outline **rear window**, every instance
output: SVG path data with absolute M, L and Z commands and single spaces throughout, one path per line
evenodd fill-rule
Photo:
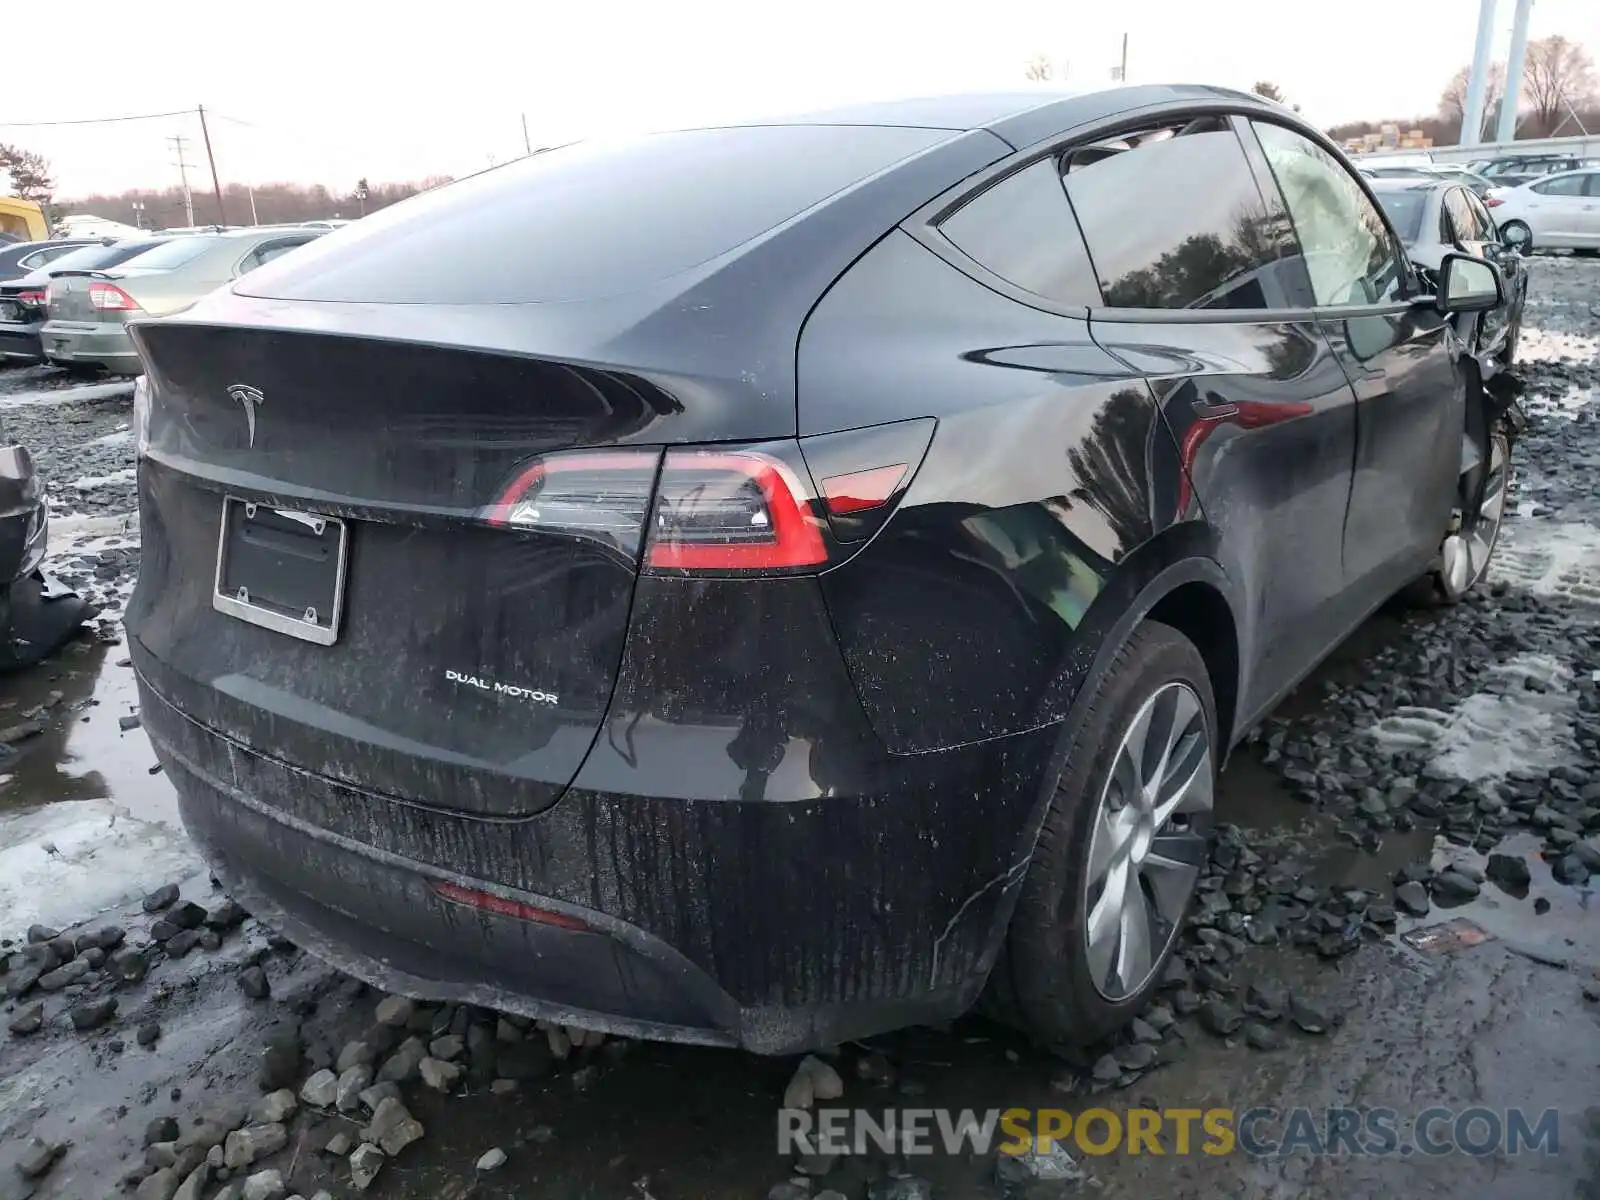
M 253 295 L 333 301 L 459 304 L 511 303 L 585 299 L 630 291 L 681 273 L 757 237 L 844 188 L 952 136 L 948 130 L 863 126 L 792 125 L 682 131 L 620 141 L 581 143 L 533 155 L 382 210 L 250 276 L 234 290 Z
M 121 264 L 130 269 L 150 269 L 163 270 L 176 268 L 197 258 L 219 242 L 221 238 L 197 235 L 173 238 L 150 250 L 134 255 Z
M 77 269 L 91 269 L 104 263 L 115 247 L 96 244 L 79 248 L 63 255 L 44 265 L 53 271 Z
M 1394 191 L 1380 190 L 1375 193 L 1380 204 L 1402 241 L 1412 245 L 1421 239 L 1426 208 L 1427 193 L 1420 191 Z

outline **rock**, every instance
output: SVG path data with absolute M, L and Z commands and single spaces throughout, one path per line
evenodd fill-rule
M 233 899 L 229 898 L 205 914 L 204 923 L 209 929 L 219 932 L 225 932 L 241 926 L 248 917 L 247 911 Z
M 145 952 L 134 948 L 123 948 L 112 954 L 108 961 L 108 973 L 121 982 L 129 984 L 136 984 L 143 981 L 149 969 L 149 959 Z
M 875 1182 L 868 1187 L 868 1200 L 933 1200 L 932 1186 L 925 1180 L 915 1176 L 903 1175 L 892 1175 Z
M 1278 982 L 1258 982 L 1249 986 L 1244 999 L 1243 1012 L 1267 1022 L 1277 1021 L 1283 1016 L 1289 1005 L 1289 990 Z
M 1134 1042 L 1149 1043 L 1159 1043 L 1162 1039 L 1162 1033 L 1150 1023 L 1142 1017 L 1135 1017 L 1130 1023 L 1128 1029 L 1128 1035 Z
M 565 1060 L 571 1052 L 572 1046 L 572 1041 L 565 1028 L 558 1025 L 550 1025 L 545 1028 L 546 1041 L 551 1057 L 558 1061 Z
M 1580 887 L 1588 881 L 1592 873 L 1581 857 L 1573 852 L 1562 856 L 1551 864 L 1552 878 L 1559 883 Z
M 163 918 L 157 921 L 151 926 L 150 933 L 151 938 L 158 943 L 164 944 L 182 931 L 177 925 Z
M 1171 996 L 1171 1004 L 1174 1011 L 1181 1016 L 1191 1015 L 1200 1009 L 1202 1002 L 1198 993 L 1189 988 L 1180 988 Z
M 363 1143 L 349 1158 L 353 1186 L 359 1191 L 366 1191 L 375 1180 L 385 1160 L 383 1153 L 376 1146 Z
M 62 966 L 41 976 L 38 981 L 38 987 L 42 990 L 48 992 L 58 991 L 81 980 L 90 973 L 91 967 L 84 959 L 75 959 Z
M 170 883 L 157 889 L 145 897 L 142 903 L 143 910 L 148 913 L 155 913 L 171 907 L 179 898 L 179 886 L 175 883 Z
M 1480 884 L 1458 869 L 1450 868 L 1441 872 L 1432 880 L 1432 894 L 1434 899 L 1443 904 L 1459 904 L 1464 903 L 1478 896 L 1481 890 Z
M 506 1164 L 507 1158 L 505 1151 L 497 1147 L 488 1151 L 477 1160 L 475 1168 L 479 1173 L 486 1174 L 497 1170 Z
M 1407 881 L 1396 888 L 1394 895 L 1395 903 L 1399 910 L 1413 917 L 1422 917 L 1427 915 L 1431 907 L 1426 890 L 1421 882 Z
M 552 1056 L 546 1041 L 529 1040 L 515 1044 L 502 1046 L 495 1058 L 495 1071 L 500 1078 L 520 1081 L 533 1080 L 547 1075 L 552 1070 Z
M 330 1068 L 317 1071 L 306 1080 L 299 1093 L 300 1099 L 310 1106 L 318 1108 L 329 1108 L 336 1104 L 339 1093 L 339 1077 Z
M 71 1008 L 67 1013 L 75 1029 L 81 1032 L 87 1032 L 99 1028 L 107 1023 L 117 1011 L 118 1001 L 114 996 L 98 1000 L 81 1003 Z
M 43 1026 L 43 1016 L 44 1008 L 42 1004 L 35 1004 L 29 1008 L 25 1009 L 10 1022 L 8 1027 L 10 1032 L 17 1036 L 27 1036 L 37 1032 Z
M 172 1168 L 164 1168 L 156 1171 L 147 1177 L 139 1186 L 135 1194 L 137 1200 L 172 1200 L 184 1179 Z
M 803 1109 L 812 1107 L 816 1101 L 837 1099 L 843 1095 L 843 1084 L 836 1070 L 828 1062 L 809 1054 L 800 1064 L 785 1090 L 783 1101 L 783 1108 Z
M 346 1157 L 351 1151 L 354 1144 L 351 1135 L 342 1130 L 333 1134 L 328 1140 L 325 1147 L 325 1153 L 335 1157 Z
M 286 1088 L 274 1091 L 255 1102 L 250 1111 L 250 1121 L 255 1124 L 284 1124 L 298 1108 L 298 1102 L 293 1091 Z
M 208 1163 L 201 1163 L 189 1173 L 174 1195 L 174 1200 L 204 1200 L 204 1191 L 210 1181 L 212 1169 Z
M 152 1120 L 147 1126 L 144 1137 L 144 1145 L 148 1147 L 157 1143 L 175 1143 L 179 1138 L 181 1131 L 177 1120 L 169 1115 Z
M 119 730 L 123 732 L 128 732 L 140 728 L 141 722 L 139 715 L 130 714 L 120 716 L 118 719 Z
M 13 999 L 24 995 L 36 985 L 43 972 L 38 966 L 29 966 L 10 971 L 6 978 L 5 994 L 8 999 Z
M 239 984 L 245 995 L 254 1000 L 264 1000 L 270 996 L 270 985 L 263 969 L 258 964 L 244 968 L 239 977 Z
M 1034 1146 L 1019 1154 L 1000 1153 L 996 1159 L 995 1176 L 1002 1197 L 1022 1199 L 1045 1194 L 1037 1185 L 1054 1183 L 1062 1186 L 1081 1185 L 1088 1180 L 1084 1171 L 1071 1156 L 1062 1141 L 1053 1141 L 1048 1151 L 1043 1151 Z
M 435 1038 L 429 1045 L 429 1052 L 431 1057 L 448 1062 L 453 1062 L 462 1057 L 465 1051 L 465 1042 L 461 1036 L 451 1034 Z
M 1238 1031 L 1244 1022 L 1244 1014 L 1239 1009 L 1223 1000 L 1216 998 L 1205 1000 L 1199 1011 L 1199 1020 L 1202 1027 L 1219 1037 L 1227 1037 Z
M 410 1037 L 384 1063 L 375 1077 L 381 1082 L 403 1083 L 416 1077 L 422 1061 L 427 1055 L 427 1048 L 421 1040 L 415 1037 Z
M 26 932 L 26 943 L 32 945 L 50 943 L 62 935 L 60 930 L 40 924 L 32 924 Z
M 376 1019 L 378 1023 L 393 1028 L 401 1028 L 406 1026 L 415 1012 L 415 1002 L 408 998 L 397 996 L 389 996 L 377 1005 Z
M 371 1122 L 362 1133 L 363 1140 L 377 1145 L 387 1157 L 394 1157 L 409 1145 L 424 1135 L 424 1128 L 410 1113 L 399 1099 L 390 1097 L 383 1100 L 375 1111 Z
M 335 1068 L 341 1075 L 356 1065 L 372 1064 L 376 1058 L 376 1051 L 372 1044 L 364 1040 L 354 1040 L 345 1044 L 336 1061 Z
M 1291 998 L 1289 1006 L 1289 1018 L 1302 1031 L 1313 1034 L 1324 1034 L 1332 1024 L 1332 1020 L 1322 1009 L 1311 1003 L 1303 1001 L 1298 998 Z
M 272 1123 L 247 1126 L 228 1134 L 224 1146 L 224 1163 L 229 1170 L 239 1170 L 252 1164 L 260 1158 L 282 1149 L 287 1143 L 287 1130 L 281 1123 Z
M 496 1021 L 495 1039 L 501 1043 L 510 1044 L 522 1041 L 522 1032 L 520 1028 L 503 1016 Z
M 155 1044 L 161 1035 L 161 1027 L 157 1021 L 148 1021 L 139 1025 L 136 1035 L 136 1041 L 142 1047 L 149 1048 Z
M 1267 1051 L 1279 1049 L 1283 1043 L 1283 1036 L 1278 1029 L 1257 1021 L 1247 1021 L 1242 1028 L 1246 1042 L 1254 1049 Z
M 401 1099 L 401 1091 L 398 1084 L 386 1081 L 374 1085 L 360 1092 L 359 1097 L 360 1104 L 370 1111 L 375 1112 L 386 1098 Z
M 340 1112 L 352 1112 L 360 1106 L 360 1094 L 372 1084 L 372 1069 L 364 1064 L 355 1064 L 344 1071 L 338 1076 L 335 1092 L 335 1104 Z
M 1501 853 L 1493 853 L 1488 856 L 1485 866 L 1485 872 L 1488 879 L 1507 889 L 1518 889 L 1527 887 L 1531 881 L 1531 870 L 1526 860 L 1518 856 Z
M 165 915 L 165 919 L 175 925 L 181 930 L 198 930 L 204 923 L 207 915 L 204 907 L 189 901 L 184 901 L 171 908 Z
M 1098 1082 L 1105 1083 L 1114 1082 L 1120 1078 L 1125 1071 L 1114 1055 L 1108 1053 L 1098 1058 L 1094 1064 L 1091 1071 L 1092 1078 Z
M 26 1179 L 36 1179 L 44 1177 L 65 1153 L 68 1147 L 64 1144 L 52 1143 L 35 1136 L 30 1139 L 21 1156 L 17 1161 L 17 1168 Z
M 453 1090 L 463 1074 L 463 1069 L 453 1063 L 426 1056 L 419 1065 L 419 1073 L 425 1085 L 439 1092 L 447 1093 Z
M 273 1036 L 264 1050 L 258 1076 L 258 1082 L 264 1091 L 274 1091 L 284 1088 L 292 1088 L 299 1079 L 302 1055 L 298 1029 L 292 1027 L 281 1031 Z
M 1135 1042 L 1118 1047 L 1114 1053 L 1115 1060 L 1127 1071 L 1146 1071 L 1156 1063 L 1159 1053 L 1155 1046 L 1146 1042 Z
M 275 1169 L 261 1171 L 253 1174 L 245 1181 L 240 1200 L 282 1200 L 285 1194 L 285 1186 L 281 1173 Z
M 193 950 L 201 941 L 203 937 L 203 932 L 190 929 L 182 929 L 165 942 L 165 950 L 169 957 L 180 960 Z

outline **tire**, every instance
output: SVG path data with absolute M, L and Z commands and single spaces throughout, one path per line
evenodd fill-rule
M 1456 526 L 1446 533 L 1441 546 L 1439 565 L 1412 588 L 1410 599 L 1424 606 L 1455 605 L 1467 597 L 1485 578 L 1498 542 L 1512 471 L 1509 439 L 1503 428 L 1491 431 L 1486 463 L 1463 473 L 1460 485 L 1460 504 Z
M 1524 255 L 1531 254 L 1534 249 L 1534 244 L 1531 229 L 1525 222 L 1518 220 L 1513 220 L 1505 223 L 1500 229 L 1502 239 L 1504 239 L 1507 231 L 1513 228 L 1520 228 L 1527 234 L 1526 240 L 1518 247 Z
M 1503 369 L 1510 369 L 1515 363 L 1520 342 L 1523 314 L 1526 301 L 1525 287 L 1518 307 L 1517 315 L 1507 333 L 1505 342 L 1501 352 Z
M 1600 256 L 1600 249 L 1594 248 L 1580 248 L 1573 251 L 1575 256 L 1588 257 L 1595 257 Z
M 1208 847 L 1218 752 L 1214 701 L 1206 666 L 1193 644 L 1170 626 L 1148 621 L 1133 633 L 1102 678 L 1076 731 L 1042 826 L 997 970 L 1007 973 L 997 986 L 1018 1025 L 1044 1046 L 1089 1046 L 1114 1033 L 1143 1008 L 1157 988 L 1186 920 Z M 1120 909 L 1127 921 L 1112 921 L 1117 879 L 1138 884 L 1135 895 L 1146 918 L 1141 925 L 1131 905 Z M 1162 767 L 1154 808 L 1139 799 L 1147 794 L 1132 774 L 1135 757 L 1143 761 L 1145 778 L 1158 758 Z M 1147 954 L 1137 955 L 1137 943 L 1119 941 L 1122 930 L 1146 930 Z M 1126 753 L 1142 729 L 1147 755 Z M 1162 808 L 1172 809 L 1165 824 L 1158 824 Z

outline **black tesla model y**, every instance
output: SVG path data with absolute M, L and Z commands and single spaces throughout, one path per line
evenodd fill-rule
M 436 190 L 350 225 L 176 316 L 136 326 L 143 570 L 128 618 L 146 726 L 214 873 L 264 920 L 340 967 L 391 991 L 467 1001 L 620 1033 L 786 1052 L 964 1011 L 981 997 L 1046 1043 L 1098 1037 L 1142 1005 L 1173 948 L 1207 850 L 1215 776 L 1231 744 L 1371 610 L 1420 578 L 1453 600 L 1481 579 L 1499 527 L 1511 421 L 1456 350 L 1455 322 L 1503 299 L 1493 265 L 1453 254 L 1424 286 L 1364 183 L 1328 141 L 1281 107 L 1230 91 L 1187 86 L 926 100 L 556 149 Z

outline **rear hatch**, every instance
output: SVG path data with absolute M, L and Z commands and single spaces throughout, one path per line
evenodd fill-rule
M 707 265 L 869 174 L 950 136 L 947 131 L 805 129 L 700 131 L 608 161 L 601 154 L 555 172 L 541 155 L 377 214 L 262 268 L 183 315 L 133 326 L 150 378 L 141 418 L 142 575 L 127 620 L 146 682 L 208 727 L 296 766 L 394 799 L 486 814 L 528 814 L 554 803 L 577 772 L 602 724 L 618 672 L 659 468 L 673 444 L 794 439 L 794 339 L 810 303 L 861 247 L 800 255 L 780 273 L 745 254 Z M 713 466 L 711 483 L 696 475 L 679 507 L 706 537 L 723 537 L 725 518 L 759 510 L 772 473 L 741 475 Z M 745 301 L 764 282 L 773 300 L 756 311 Z M 746 176 L 765 187 L 730 192 Z

